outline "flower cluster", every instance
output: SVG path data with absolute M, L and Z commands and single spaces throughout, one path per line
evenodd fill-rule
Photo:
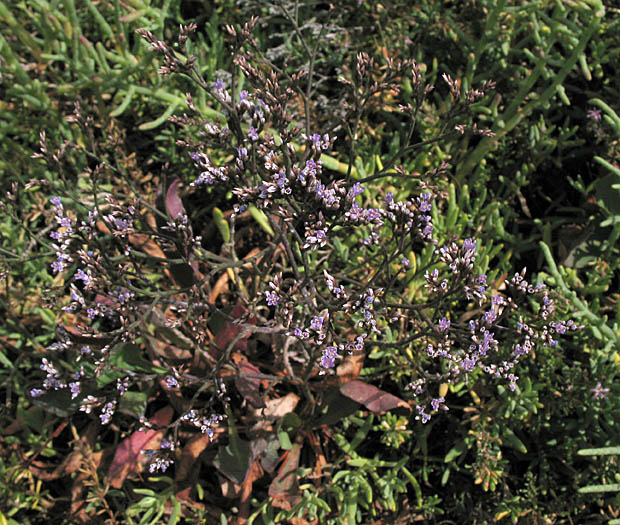
M 158 449 L 145 449 L 140 452 L 145 455 L 146 455 L 150 463 L 149 466 L 149 472 L 154 473 L 158 471 L 165 472 L 174 461 L 172 456 L 178 444 L 173 441 L 163 438 Z

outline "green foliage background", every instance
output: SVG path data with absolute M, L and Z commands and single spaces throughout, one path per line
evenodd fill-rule
M 360 177 L 371 175 L 394 154 L 408 172 L 423 172 L 447 160 L 452 167 L 443 183 L 447 204 L 433 216 L 440 241 L 475 236 L 481 245 L 480 271 L 489 271 L 489 282 L 527 266 L 531 281 L 551 284 L 570 298 L 564 311 L 586 327 L 559 349 L 544 349 L 523 367 L 515 394 L 491 384 L 474 389 L 463 383 L 449 388 L 451 411 L 423 426 L 395 412 L 379 416 L 361 411 L 332 425 L 331 482 L 320 490 L 309 481 L 310 469 L 298 471 L 304 499 L 290 512 L 274 507 L 265 491 L 256 490 L 251 520 L 255 523 L 285 522 L 296 516 L 322 523 L 409 523 L 417 519 L 460 522 L 595 523 L 620 517 L 620 502 L 615 492 L 578 493 L 579 486 L 620 483 L 617 458 L 613 455 L 579 456 L 579 448 L 618 446 L 620 414 L 619 357 L 620 117 L 620 11 L 610 3 L 592 0 L 518 1 L 475 0 L 394 2 L 343 1 L 330 20 L 316 55 L 316 128 L 328 125 L 340 99 L 333 77 L 347 74 L 358 51 L 375 57 L 416 58 L 426 81 L 435 85 L 415 128 L 420 141 L 437 134 L 451 96 L 440 75 L 447 72 L 466 89 L 494 80 L 497 91 L 474 106 L 477 120 L 495 132 L 493 139 L 455 133 L 450 139 L 409 155 L 399 153 L 408 124 L 379 104 L 362 118 L 353 161 Z M 179 23 L 195 22 L 199 27 L 190 44 L 205 78 L 212 79 L 231 68 L 224 28 L 260 15 L 256 36 L 266 56 L 285 72 L 294 72 L 308 62 L 300 37 L 313 40 L 324 5 L 314 2 L 209 2 L 194 0 L 20 0 L 0 2 L 0 166 L 3 201 L 0 213 L 0 360 L 1 366 L 0 523 L 25 524 L 68 520 L 70 483 L 47 482 L 28 460 L 36 453 L 50 465 L 61 463 L 71 437 L 61 418 L 30 403 L 26 389 L 41 379 L 38 363 L 45 346 L 53 341 L 59 320 L 46 299 L 44 288 L 59 284 L 50 272 L 49 199 L 60 186 L 74 188 L 76 199 L 91 185 L 84 173 L 90 157 L 76 155 L 74 175 L 56 173 L 34 158 L 42 130 L 53 143 L 67 141 L 91 148 L 112 167 L 102 188 L 126 185 L 153 197 L 162 169 L 191 181 L 192 164 L 176 142 L 185 135 L 167 119 L 188 110 L 184 94 L 192 88 L 183 77 L 160 78 L 158 58 L 134 31 L 143 27 L 169 43 L 176 41 Z M 148 478 L 120 490 L 108 489 L 102 471 L 87 491 L 92 513 L 120 523 L 235 522 L 235 502 L 211 493 L 211 481 L 199 480 L 200 507 L 180 506 L 170 477 Z M 402 384 L 397 357 L 377 350 L 369 359 L 384 369 L 386 386 Z M 91 124 L 82 128 L 71 118 L 76 101 Z M 408 194 L 397 179 L 386 179 L 383 190 Z M 205 96 L 194 99 L 204 116 L 215 115 Z M 339 144 L 333 158 L 348 162 L 349 144 Z M 595 399 L 591 392 L 599 382 L 609 389 L 606 399 Z M 108 430 L 100 436 L 100 447 L 119 439 Z M 600 111 L 600 121 L 591 117 L 590 110 Z M 284 432 L 295 436 L 293 423 Z

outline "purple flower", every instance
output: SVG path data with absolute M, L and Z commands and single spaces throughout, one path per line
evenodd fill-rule
M 431 400 L 431 405 L 434 411 L 438 411 L 442 404 L 444 403 L 445 399 L 444 397 L 440 397 L 435 399 L 435 398 Z
M 611 390 L 608 388 L 603 388 L 601 382 L 598 382 L 595 388 L 591 389 L 591 391 L 593 394 L 593 399 L 604 399 L 608 396 L 606 394 Z
M 420 211 L 424 212 L 428 212 L 431 210 L 432 206 L 430 202 L 432 195 L 431 193 L 423 193 L 418 200 L 418 207 Z
M 317 331 L 321 329 L 323 324 L 323 319 L 322 317 L 314 316 L 311 320 L 311 327 Z
M 267 291 L 266 294 L 267 300 L 267 304 L 270 306 L 274 306 L 278 305 L 279 297 L 275 292 L 271 291 Z
M 59 196 L 55 196 L 50 199 L 51 204 L 57 207 L 62 207 L 62 204 L 61 199 Z
M 447 330 L 450 326 L 451 323 L 450 322 L 447 318 L 443 317 L 445 318 L 440 319 L 438 324 L 439 330 L 443 332 Z
M 113 401 L 106 403 L 100 415 L 101 425 L 105 425 L 109 423 L 116 409 L 116 402 L 114 399 Z
M 80 383 L 78 382 L 73 382 L 69 384 L 70 390 L 71 390 L 72 398 L 73 399 L 79 395 L 80 391 Z
M 410 260 L 405 257 L 404 257 L 401 259 L 401 263 L 403 266 L 408 268 L 410 264 Z
M 464 245 L 465 250 L 470 251 L 475 250 L 476 244 L 476 243 L 473 239 L 469 238 L 467 239 L 465 239 L 464 243 L 463 247 Z
M 497 317 L 496 313 L 492 310 L 490 310 L 484 313 L 484 321 L 489 324 L 493 323 L 497 318 Z
M 82 280 L 86 286 L 87 285 L 91 283 L 91 281 L 92 275 L 90 269 L 89 271 L 88 269 L 86 274 L 82 269 L 78 269 L 73 277 L 77 280 Z
M 53 271 L 57 273 L 59 273 L 63 271 L 64 269 L 64 265 L 62 261 L 58 260 L 56 261 L 55 261 L 50 265 Z
M 31 388 L 30 395 L 33 399 L 34 398 L 41 396 L 44 392 L 42 389 L 34 388 L 32 390 Z
M 353 199 L 357 196 L 361 194 L 365 191 L 365 187 L 364 187 L 358 182 L 356 182 L 351 188 L 349 191 L 348 196 L 349 198 Z
M 461 364 L 461 365 L 464 370 L 468 372 L 471 372 L 475 367 L 475 360 L 468 358 L 464 358 Z
M 306 339 L 309 337 L 309 333 L 306 331 L 301 331 L 303 330 L 299 328 L 295 328 L 293 334 L 295 336 L 302 339 Z
M 327 369 L 335 367 L 335 359 L 339 357 L 337 348 L 333 346 L 327 346 L 323 351 L 323 355 L 321 359 L 321 366 Z
M 178 381 L 172 376 L 167 376 L 165 380 L 168 387 L 170 388 L 174 388 L 178 387 Z
M 602 117 L 600 109 L 589 109 L 587 113 L 587 117 L 595 121 L 600 121 Z
M 223 79 L 219 78 L 214 82 L 213 87 L 217 90 L 219 91 L 223 90 L 224 85 L 223 84 Z
M 249 138 L 254 141 L 258 140 L 258 134 L 256 128 L 255 128 L 252 126 L 249 127 L 248 134 Z

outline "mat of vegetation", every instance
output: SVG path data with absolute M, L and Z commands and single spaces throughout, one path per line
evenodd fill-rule
M 602 0 L 385 0 L 301 1 L 99 0 L 0 0 L 0 312 L 0 524 L 47 523 L 215 524 L 620 523 L 620 278 L 620 9 Z

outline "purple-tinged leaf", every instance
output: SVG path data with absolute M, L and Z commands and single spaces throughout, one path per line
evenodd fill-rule
M 399 408 L 405 408 L 411 411 L 411 408 L 405 401 L 374 386 L 358 380 L 354 380 L 340 386 L 340 392 L 345 396 L 353 400 L 366 406 L 372 412 L 379 413 Z

